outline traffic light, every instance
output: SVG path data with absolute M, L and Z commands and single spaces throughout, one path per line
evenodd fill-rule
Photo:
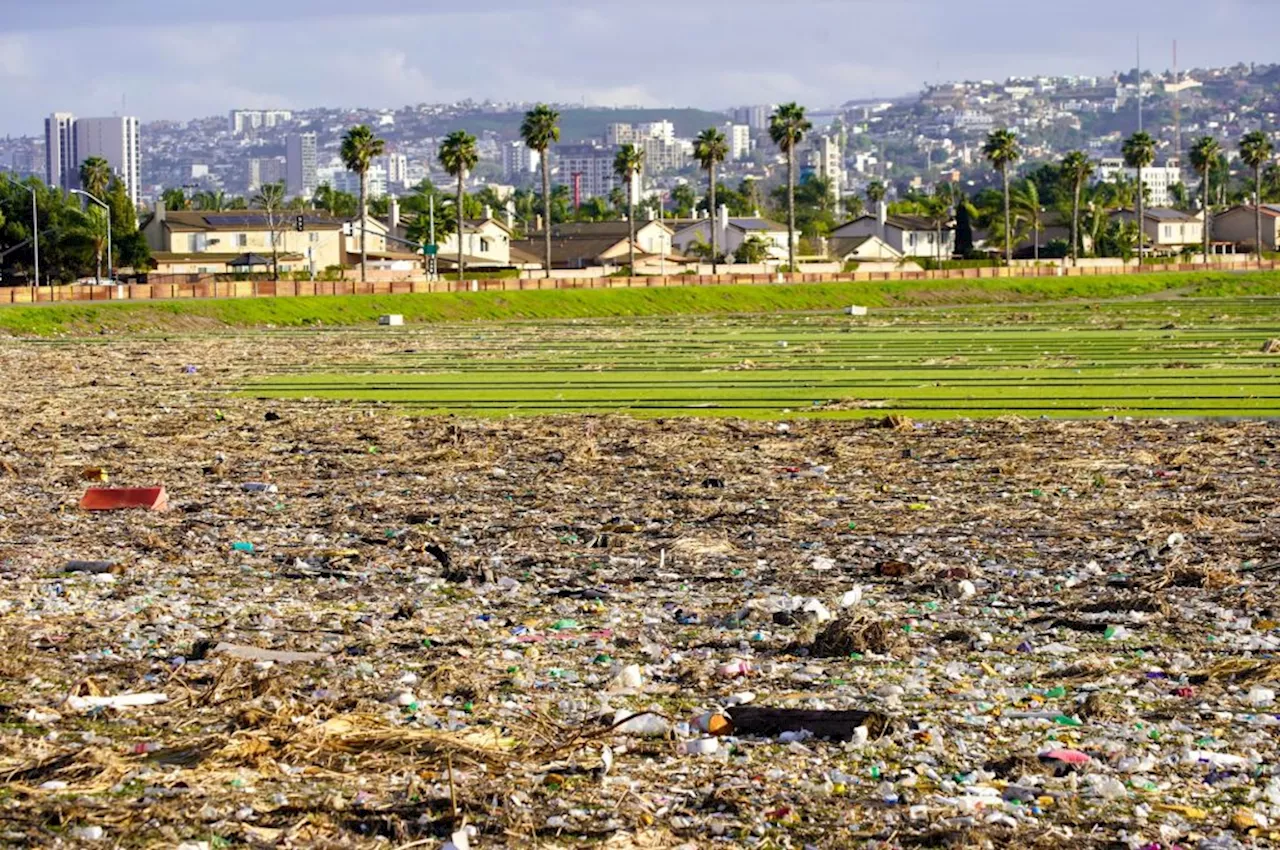
M 305 221 L 303 215 L 297 215 L 295 221 L 295 230 L 299 232 L 303 232 L 305 228 Z

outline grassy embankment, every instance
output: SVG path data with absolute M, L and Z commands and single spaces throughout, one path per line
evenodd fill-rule
M 1280 273 L 1198 272 L 1068 278 L 1016 278 L 992 280 L 908 281 L 777 285 L 697 286 L 646 289 L 573 290 L 415 295 L 356 296 L 62 304 L 0 307 L 0 332 L 21 335 L 79 334 L 268 327 L 347 326 L 372 324 L 381 313 L 400 313 L 411 323 L 641 316 L 743 314 L 836 310 L 854 303 L 875 307 L 900 307 L 1127 298 L 1171 293 L 1180 296 L 1280 295 Z

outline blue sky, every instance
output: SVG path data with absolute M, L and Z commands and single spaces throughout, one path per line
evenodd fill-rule
M 695 106 L 721 108 L 735 104 L 797 100 L 816 108 L 862 97 L 904 94 L 938 79 L 995 78 L 1038 72 L 1100 74 L 1133 66 L 1134 34 L 1143 31 L 1144 65 L 1163 69 L 1171 66 L 1171 42 L 1177 37 L 1182 66 L 1279 61 L 1280 11 L 1276 0 L 1168 0 L 1156 5 L 1128 0 L 1077 0 L 1067 4 L 1035 0 L 739 0 L 732 2 L 509 0 L 449 4 L 432 0 L 385 0 L 364 4 L 323 0 L 0 0 L 0 134 L 40 133 L 42 117 L 58 108 L 85 115 L 136 114 L 145 120 L 210 116 L 235 107 L 384 106 L 463 99 L 582 101 L 596 105 Z

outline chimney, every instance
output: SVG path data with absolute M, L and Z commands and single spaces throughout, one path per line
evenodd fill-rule
M 166 221 L 166 206 L 164 200 L 161 198 L 156 200 L 154 207 L 154 218 L 157 223 L 162 224 Z
M 876 214 L 877 216 L 877 235 L 884 240 L 887 218 L 887 202 L 882 199 L 877 202 Z
M 388 221 L 389 229 L 394 236 L 395 232 L 400 222 L 400 211 L 398 199 L 395 197 L 390 197 L 388 205 Z
M 722 243 L 726 236 L 729 219 L 729 212 L 726 204 L 720 204 L 718 211 L 718 227 L 720 231 L 720 235 Z
M 535 231 L 541 232 L 543 229 L 543 218 L 541 214 L 537 214 L 535 217 Z
M 486 204 L 483 208 L 482 220 L 487 220 L 492 218 L 492 207 Z

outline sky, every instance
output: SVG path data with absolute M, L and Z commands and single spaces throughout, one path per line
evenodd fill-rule
M 484 0 L 474 3 L 398 0 L 356 3 L 333 0 L 0 0 L 0 135 L 37 135 L 50 111 L 182 120 L 224 113 L 233 108 L 384 107 L 461 100 L 584 102 L 589 105 L 688 106 L 721 109 L 740 104 L 797 101 L 818 109 L 861 98 L 904 95 L 938 80 L 999 79 L 1021 74 L 1104 74 L 1133 67 L 1136 35 L 1142 33 L 1144 68 L 1171 68 L 1172 41 L 1178 39 L 1181 67 L 1280 61 L 1278 0 L 1166 0 L 1158 5 L 1134 0 L 740 0 Z

